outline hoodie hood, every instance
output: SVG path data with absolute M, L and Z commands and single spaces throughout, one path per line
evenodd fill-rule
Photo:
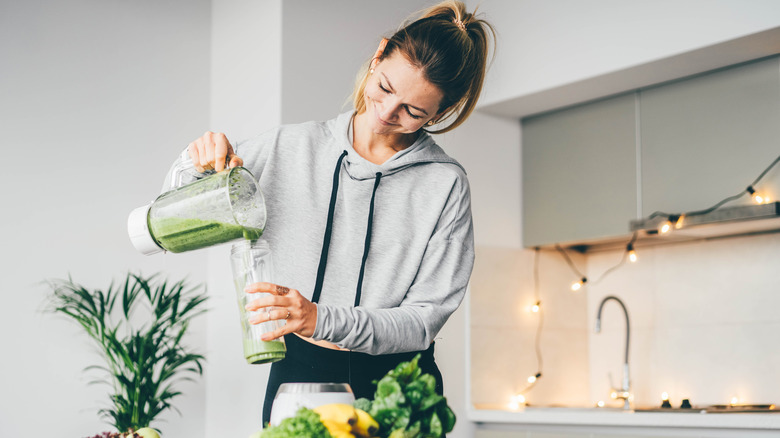
M 374 179 L 377 173 L 381 173 L 383 178 L 412 166 L 429 163 L 444 163 L 453 164 L 459 167 L 465 172 L 462 166 L 455 160 L 447 155 L 434 141 L 428 133 L 422 132 L 415 142 L 407 148 L 399 151 L 386 161 L 380 165 L 375 164 L 367 160 L 355 151 L 352 142 L 352 118 L 355 111 L 350 111 L 341 114 L 327 123 L 336 142 L 336 147 L 348 152 L 344 161 L 346 173 L 353 179 L 358 180 Z

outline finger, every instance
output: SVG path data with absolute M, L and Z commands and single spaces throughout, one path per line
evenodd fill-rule
M 209 163 L 206 152 L 208 148 L 208 144 L 210 140 L 207 135 L 205 135 L 195 143 L 198 149 L 198 156 L 199 160 L 197 163 L 200 167 L 199 171 L 201 172 L 212 169 L 212 167 Z
M 269 294 L 267 294 L 251 301 L 245 305 L 245 309 L 249 311 L 257 311 L 264 308 L 271 307 L 288 307 L 291 303 L 289 299 Z
M 272 283 L 264 282 L 256 282 L 258 283 L 253 283 L 246 286 L 244 290 L 248 293 L 274 293 L 276 289 L 276 285 Z
M 243 166 L 243 160 L 239 157 L 236 155 L 232 155 L 230 156 L 229 167 L 231 168 L 236 167 Z
M 228 141 L 226 137 L 223 133 L 216 133 L 214 137 L 215 142 L 214 157 L 214 167 L 217 172 L 224 170 L 227 156 L 229 151 L 230 146 Z
M 266 333 L 261 336 L 261 340 L 265 341 L 269 341 L 274 340 L 280 338 L 286 334 L 287 332 L 287 325 L 283 325 L 282 327 L 278 329 L 271 332 Z
M 274 293 L 275 293 L 280 296 L 282 296 L 286 295 L 290 292 L 290 288 L 283 286 L 276 285 Z
M 288 308 L 282 307 L 274 307 L 271 311 L 266 311 L 258 312 L 252 315 L 248 319 L 249 324 L 259 324 L 265 322 L 271 321 L 278 320 L 282 321 L 287 320 L 292 317 L 292 314 Z
M 191 142 L 188 146 L 188 154 L 194 167 L 196 171 L 200 172 L 204 171 L 200 168 L 200 161 L 199 157 L 197 143 L 196 145 L 197 139 L 195 142 Z
M 215 151 L 216 145 L 217 135 L 210 131 L 206 133 L 207 137 L 207 141 L 205 143 L 205 156 L 208 166 L 212 169 L 216 170 L 215 159 Z

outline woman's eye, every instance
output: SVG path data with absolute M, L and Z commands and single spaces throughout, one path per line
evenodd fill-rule
M 388 94 L 390 93 L 390 91 L 384 87 L 380 82 L 379 85 L 379 86 L 382 91 Z
M 423 117 L 421 116 L 417 116 L 410 112 L 408 108 L 406 108 L 406 112 L 414 119 L 420 119 Z

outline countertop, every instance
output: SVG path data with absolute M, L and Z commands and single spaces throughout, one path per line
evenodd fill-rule
M 759 430 L 780 430 L 780 412 L 752 413 L 709 413 L 694 409 L 690 412 L 625 411 L 611 408 L 528 407 L 512 410 L 496 405 L 478 405 L 470 409 L 468 415 L 469 420 L 478 423 L 496 423 L 570 425 L 639 427 L 726 429 Z

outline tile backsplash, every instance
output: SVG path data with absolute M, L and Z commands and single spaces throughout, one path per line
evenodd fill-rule
M 659 406 L 662 392 L 667 392 L 674 407 L 687 397 L 695 405 L 726 404 L 734 397 L 746 404 L 780 403 L 780 348 L 776 335 L 780 330 L 780 287 L 775 270 L 780 260 L 780 233 L 641 248 L 637 247 L 638 263 L 628 263 L 575 294 L 569 287 L 577 278 L 557 251 L 541 251 L 539 258 L 539 292 L 544 318 L 540 339 L 543 378 L 525 395 L 529 403 L 539 405 L 589 406 L 601 400 L 609 402 L 610 374 L 614 385 L 620 384 L 625 344 L 625 320 L 618 303 L 607 302 L 602 313 L 602 332 L 596 335 L 593 328 L 599 303 L 604 296 L 617 295 L 626 305 L 630 316 L 631 332 L 629 359 L 635 406 Z M 534 250 L 479 247 L 472 281 L 470 303 L 472 404 L 506 406 L 516 392 L 527 386 L 526 378 L 538 370 L 534 344 L 539 315 L 527 310 L 534 302 Z M 574 264 L 594 281 L 622 258 L 621 250 L 585 254 L 570 253 Z

